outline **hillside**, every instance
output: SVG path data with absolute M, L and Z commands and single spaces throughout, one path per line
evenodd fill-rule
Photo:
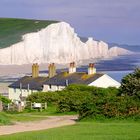
M 33 20 L 21 19 L 5 18 L 0 18 L 0 48 L 3 48 L 11 46 L 11 45 L 21 41 L 22 39 L 22 35 L 23 35 L 27 33 L 34 32 L 36 32 L 41 29 L 44 28 L 49 25 L 53 23 L 59 22 L 57 21 L 40 20 Z

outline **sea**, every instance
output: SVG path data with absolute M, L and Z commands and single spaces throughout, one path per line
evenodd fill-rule
M 116 80 L 120 82 L 121 82 L 122 78 L 128 74 L 132 72 L 137 68 L 140 67 L 140 53 L 134 53 L 136 54 L 127 55 L 116 57 L 112 59 L 109 59 L 101 60 L 95 63 L 95 65 L 97 72 L 101 73 L 105 73 L 109 75 Z M 79 68 L 78 67 L 78 71 L 85 71 L 86 73 L 88 65 L 84 65 Z
M 126 49 L 132 52 L 134 52 L 130 55 L 124 55 L 112 58 L 113 59 L 106 59 L 100 60 L 95 63 L 95 65 L 97 72 L 105 73 L 107 74 L 119 82 L 121 82 L 122 78 L 128 74 L 134 72 L 135 69 L 139 67 L 140 69 L 140 46 L 138 45 L 118 45 L 118 44 L 116 45 L 122 48 Z M 83 65 L 77 69 L 79 70 L 77 71 L 85 71 L 86 73 L 88 66 L 89 65 Z M 110 43 L 110 47 L 111 47 L 115 44 L 111 45 Z M 92 63 L 92 61 L 90 61 L 91 63 Z M 94 62 L 93 60 L 93 64 Z

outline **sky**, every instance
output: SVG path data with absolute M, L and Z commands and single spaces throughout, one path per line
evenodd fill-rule
M 93 37 L 94 39 L 101 40 L 108 42 L 118 43 L 123 44 L 127 44 L 140 45 L 140 0 L 0 0 L 0 17 L 24 18 L 51 20 L 65 21 L 71 24 L 72 27 L 74 27 L 75 31 L 79 36 L 86 37 Z

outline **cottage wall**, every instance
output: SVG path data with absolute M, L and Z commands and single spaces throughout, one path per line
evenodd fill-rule
M 23 89 L 21 90 L 17 88 L 9 88 L 9 99 L 13 100 L 12 101 L 16 100 L 20 101 L 20 96 L 22 95 L 23 97 L 27 97 L 29 95 L 34 92 L 37 92 L 37 90 L 31 90 Z M 22 93 L 23 94 L 21 94 L 21 93 Z
M 51 85 L 44 85 L 43 88 L 43 92 L 54 91 L 60 91 L 64 89 L 66 87 L 64 86 Z
M 113 79 L 109 76 L 105 74 L 104 75 L 93 82 L 88 85 L 90 86 L 103 87 L 103 88 L 114 87 L 119 88 L 120 87 L 120 83 Z

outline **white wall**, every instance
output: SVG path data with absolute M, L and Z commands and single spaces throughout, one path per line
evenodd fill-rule
M 88 85 L 90 86 L 103 87 L 103 88 L 114 87 L 119 88 L 120 87 L 120 83 L 113 79 L 109 76 L 105 74 L 104 75 L 93 82 Z
M 16 88 L 9 88 L 9 99 L 13 100 L 12 101 L 16 100 L 20 101 L 20 96 L 22 92 L 22 97 L 23 96 L 26 97 L 32 93 L 35 92 L 37 92 L 37 90 L 29 90 L 29 91 L 26 89 L 22 89 L 22 91 L 20 89 Z
M 64 89 L 65 87 L 66 86 L 62 86 L 50 85 L 52 86 L 48 85 L 43 85 L 43 92 L 54 91 L 60 91 Z

